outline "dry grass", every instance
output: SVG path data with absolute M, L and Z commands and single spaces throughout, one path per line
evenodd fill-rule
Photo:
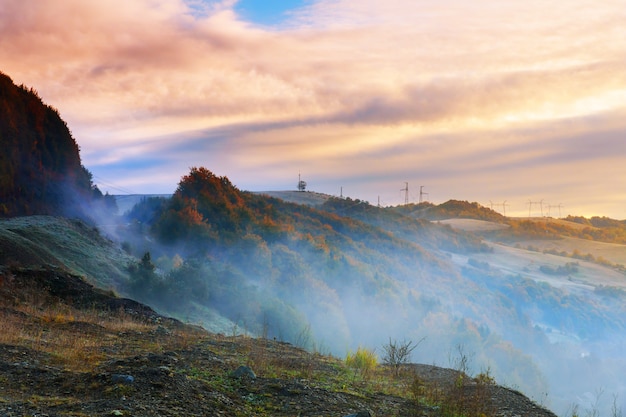
M 66 309 L 59 310 L 55 308 L 45 309 L 37 309 L 30 306 L 25 307 L 9 312 L 4 311 L 0 317 L 0 343 L 15 346 L 22 346 L 38 352 L 49 354 L 50 364 L 77 371 L 86 371 L 91 369 L 107 358 L 106 351 L 112 351 L 113 346 L 118 346 L 124 340 L 119 334 L 130 329 L 134 331 L 145 331 L 151 329 L 147 324 L 136 322 L 127 318 L 114 316 L 110 321 L 103 319 L 99 314 Z M 99 326 L 103 327 L 103 332 L 93 332 L 92 326 Z
M 185 348 L 202 337 L 202 333 L 183 329 L 165 329 L 162 324 L 131 315 L 123 310 L 116 311 L 88 310 L 76 309 L 58 301 L 54 302 L 40 295 L 31 293 L 19 302 L 0 299 L 0 344 L 23 347 L 42 354 L 40 360 L 47 365 L 55 366 L 74 371 L 90 371 L 105 360 L 132 355 L 134 352 L 145 351 L 159 352 L 166 349 Z

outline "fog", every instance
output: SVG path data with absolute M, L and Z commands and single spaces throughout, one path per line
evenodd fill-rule
M 573 265 L 571 258 L 533 254 L 520 248 L 505 254 L 470 234 L 440 224 L 410 220 L 367 205 L 369 217 L 345 210 L 356 205 L 352 201 L 341 207 L 323 206 L 321 211 L 267 199 L 274 217 L 262 226 L 246 226 L 240 233 L 220 234 L 215 221 L 199 235 L 176 233 L 183 238 L 168 240 L 159 235 L 159 215 L 172 207 L 167 199 L 144 200 L 142 209 L 128 212 L 123 224 L 115 230 L 117 238 L 139 258 L 149 251 L 155 274 L 120 289 L 168 314 L 203 325 L 211 331 L 274 338 L 341 358 L 359 346 L 375 349 L 380 357 L 389 339 L 422 341 L 413 353 L 411 361 L 453 368 L 464 358 L 472 375 L 488 371 L 498 383 L 518 390 L 558 414 L 611 415 L 614 405 L 626 410 L 626 292 L 623 281 L 601 286 L 601 275 L 614 276 L 616 271 L 579 260 L 569 275 L 550 275 L 551 267 Z

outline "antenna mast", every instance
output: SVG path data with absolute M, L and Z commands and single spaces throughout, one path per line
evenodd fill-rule
M 305 181 L 301 180 L 301 176 L 299 172 L 299 177 L 298 184 L 297 189 L 298 187 L 298 191 L 303 192 L 306 190 L 307 183 Z

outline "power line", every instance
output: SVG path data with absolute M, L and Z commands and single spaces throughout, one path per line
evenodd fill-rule
M 98 176 L 94 175 L 93 174 L 93 178 L 96 179 L 98 184 L 101 184 L 106 186 L 111 189 L 119 191 L 125 194 L 140 194 L 140 193 L 124 188 L 113 183 Z
M 507 199 L 506 201 L 505 199 L 503 203 L 493 203 L 493 201 L 492 200 L 488 200 L 490 201 L 490 206 L 491 210 L 494 210 L 494 205 L 497 209 L 497 207 L 502 207 L 502 213 L 506 218 L 506 207 L 511 205 L 507 203 Z
M 548 205 L 548 216 L 550 216 L 550 212 L 552 208 L 558 208 L 559 210 L 559 218 L 561 218 L 561 207 L 564 206 L 560 203 L 559 205 Z

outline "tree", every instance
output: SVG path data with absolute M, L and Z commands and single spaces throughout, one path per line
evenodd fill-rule
M 146 252 L 139 262 L 131 264 L 128 268 L 131 279 L 129 285 L 131 293 L 138 298 L 151 302 L 157 301 L 163 292 L 163 282 L 157 274 L 155 265 L 152 262 L 151 256 L 150 252 Z

